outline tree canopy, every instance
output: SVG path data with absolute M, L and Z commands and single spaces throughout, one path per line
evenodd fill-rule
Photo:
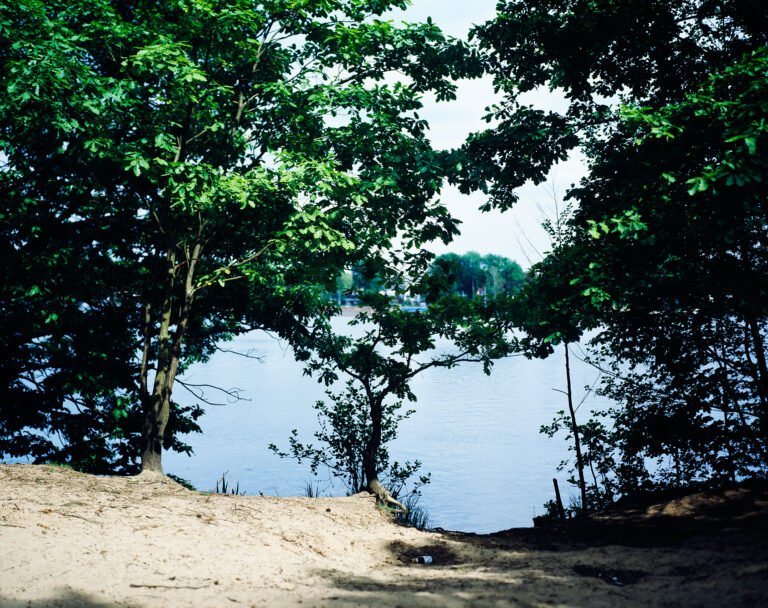
M 483 256 L 475 252 L 469 252 L 462 255 L 451 253 L 440 255 L 432 263 L 431 272 L 434 276 L 433 281 L 439 276 L 446 282 L 446 287 L 451 291 L 471 298 L 481 295 L 485 297 L 493 297 L 513 294 L 521 288 L 525 280 L 525 274 L 518 263 L 502 256 L 491 254 Z
M 189 364 L 206 360 L 222 341 L 255 328 L 269 328 L 291 342 L 313 371 L 328 379 L 339 369 L 351 374 L 381 422 L 385 397 L 407 398 L 416 355 L 431 349 L 435 334 L 466 342 L 485 365 L 511 348 L 502 336 L 512 318 L 519 330 L 513 347 L 539 358 L 590 333 L 593 363 L 606 374 L 600 390 L 617 404 L 580 427 L 573 416 L 562 425 L 584 441 L 584 462 L 595 470 L 593 496 L 604 499 L 648 485 L 740 478 L 768 468 L 768 237 L 766 212 L 768 163 L 768 14 L 760 0 L 500 0 L 495 18 L 471 31 L 471 44 L 445 37 L 433 22 L 397 25 L 381 16 L 407 0 L 171 0 L 167 2 L 96 0 L 17 0 L 0 6 L 0 248 L 0 339 L 5 346 L 0 387 L 0 454 L 70 463 L 90 471 L 162 470 L 162 449 L 188 450 L 181 435 L 197 429 L 201 406 L 181 407 L 172 398 Z M 520 185 L 545 181 L 551 168 L 578 147 L 589 160 L 588 175 L 567 192 L 571 205 L 550 253 L 525 276 L 519 266 L 496 256 L 432 256 L 422 246 L 433 239 L 449 242 L 459 227 L 437 198 L 444 181 L 488 195 L 483 208 L 506 210 L 516 202 Z M 434 151 L 420 112 L 425 94 L 444 102 L 455 97 L 456 79 L 489 73 L 502 100 L 488 109 L 488 128 L 470 136 L 460 150 Z M 421 317 L 390 310 L 387 298 L 371 295 L 371 310 L 359 319 L 379 327 L 356 343 L 328 333 L 326 292 L 337 289 L 342 269 L 354 269 L 352 288 L 411 287 L 410 276 L 434 306 Z M 564 111 L 545 110 L 528 103 L 526 95 L 544 87 L 565 97 Z M 376 481 L 382 463 L 368 449 L 365 478 Z M 470 297 L 440 300 L 449 291 Z
M 412 248 L 431 238 L 449 239 L 456 231 L 454 222 L 436 198 L 448 161 L 431 148 L 418 112 L 424 92 L 446 100 L 455 94 L 451 79 L 475 69 L 466 44 L 447 39 L 433 23 L 396 25 L 379 17 L 387 8 L 404 6 L 402 1 L 334 0 L 315 2 L 241 0 L 220 4 L 197 0 L 128 3 L 97 0 L 80 2 L 23 0 L 0 6 L 0 61 L 4 92 L 0 105 L 3 272 L 3 342 L 9 346 L 5 354 L 0 452 L 129 470 L 135 468 L 139 441 L 143 468 L 160 469 L 162 448 L 184 449 L 174 432 L 192 430 L 199 408 L 186 411 L 171 402 L 176 379 L 189 363 L 207 358 L 220 340 L 255 327 L 268 327 L 289 338 L 303 332 L 310 318 L 322 312 L 320 293 L 344 266 L 393 256 L 395 236 Z M 423 264 L 424 255 L 409 255 L 403 264 Z
M 603 443 L 593 443 L 592 456 L 611 466 L 605 490 L 626 492 L 648 483 L 689 483 L 696 480 L 732 478 L 766 470 L 766 306 L 766 110 L 766 51 L 768 15 L 756 1 L 641 2 L 621 0 L 608 2 L 501 2 L 497 19 L 474 30 L 504 100 L 493 112 L 500 125 L 470 138 L 464 150 L 478 165 L 464 174 L 464 187 L 481 187 L 492 195 L 492 204 L 504 208 L 514 201 L 513 188 L 526 179 L 540 180 L 553 161 L 578 144 L 589 158 L 588 175 L 567 194 L 574 203 L 562 236 L 546 259 L 532 268 L 519 302 L 519 323 L 526 333 L 522 345 L 530 355 L 545 356 L 557 342 L 572 342 L 588 330 L 596 331 L 594 359 L 607 372 L 602 391 L 618 404 L 584 429 Z M 565 113 L 546 113 L 521 103 L 521 95 L 543 85 L 562 92 L 568 103 Z M 551 156 L 529 157 L 538 145 L 546 146 Z

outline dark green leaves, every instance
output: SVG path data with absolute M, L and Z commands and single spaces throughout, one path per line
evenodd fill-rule
M 121 455 L 112 460 L 108 441 L 99 444 L 98 466 L 134 467 L 141 418 L 162 402 L 158 417 L 142 428 L 160 428 L 166 412 L 169 417 L 166 446 L 184 450 L 173 434 L 193 430 L 197 411 L 172 406 L 169 396 L 176 373 L 210 355 L 217 342 L 253 327 L 267 327 L 298 341 L 310 317 L 327 313 L 321 292 L 344 265 L 385 266 L 396 238 L 418 249 L 429 238 L 449 240 L 457 228 L 436 197 L 448 169 L 426 138 L 426 125 L 418 115 L 424 92 L 448 99 L 455 88 L 451 80 L 472 70 L 473 54 L 464 44 L 446 38 L 433 23 L 398 25 L 375 18 L 402 1 L 359 0 L 232 2 L 215 4 L 202 0 L 120 3 L 103 0 L 77 2 L 24 0 L 0 6 L 0 91 L 0 188 L 3 192 L 0 229 L 3 243 L 3 343 L 9 345 L 5 420 L 10 421 L 0 434 L 14 454 L 52 450 L 49 440 L 20 440 L 29 429 L 44 436 L 66 427 L 65 443 L 87 453 L 91 433 L 111 437 L 118 422 Z M 98 335 L 105 346 L 97 353 L 92 344 Z

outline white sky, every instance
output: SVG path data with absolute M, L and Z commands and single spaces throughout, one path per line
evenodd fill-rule
M 480 192 L 470 196 L 461 195 L 455 188 L 445 188 L 441 196 L 453 216 L 461 220 L 461 234 L 447 247 L 439 243 L 430 248 L 437 253 L 477 251 L 482 254 L 499 254 L 518 261 L 525 269 L 538 260 L 549 247 L 548 237 L 539 225 L 546 216 L 554 217 L 553 188 L 560 200 L 569 186 L 578 181 L 585 171 L 583 161 L 577 152 L 570 159 L 554 168 L 547 183 L 536 187 L 530 184 L 520 189 L 518 193 L 520 200 L 513 209 L 504 213 L 496 212 L 482 213 L 477 209 L 485 200 Z M 429 122 L 432 142 L 438 148 L 458 147 L 469 133 L 488 128 L 482 118 L 485 108 L 495 101 L 490 78 L 463 82 L 459 84 L 458 96 L 455 102 L 437 104 L 428 100 L 420 115 Z M 430 17 L 448 35 L 465 38 L 472 25 L 485 22 L 495 15 L 496 0 L 412 0 L 412 6 L 405 11 L 393 11 L 386 16 L 396 21 L 418 22 Z M 526 101 L 544 109 L 563 108 L 563 100 L 548 90 L 530 94 Z

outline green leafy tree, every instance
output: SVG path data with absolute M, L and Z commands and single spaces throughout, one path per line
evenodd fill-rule
M 486 207 L 507 208 L 517 200 L 515 189 L 530 181 L 542 183 L 555 162 L 565 159 L 572 148 L 582 145 L 589 154 L 591 142 L 602 141 L 620 118 L 609 102 L 617 98 L 627 104 L 658 108 L 698 88 L 712 71 L 720 71 L 751 51 L 768 43 L 768 18 L 760 0 L 686 0 L 678 3 L 667 0 L 616 0 L 600 2 L 589 0 L 504 0 L 498 4 L 496 18 L 474 29 L 471 34 L 485 54 L 486 66 L 503 98 L 488 114 L 498 125 L 470 136 L 463 151 L 468 157 L 459 183 L 465 190 L 478 189 L 491 194 Z M 544 88 L 562 93 L 568 102 L 565 112 L 543 111 L 526 102 L 525 94 Z
M 314 406 L 318 416 L 319 430 L 313 434 L 319 444 L 301 443 L 295 428 L 289 438 L 289 449 L 286 453 L 273 444 L 268 447 L 281 458 L 293 458 L 300 463 L 307 461 L 313 474 L 318 476 L 321 466 L 329 470 L 333 476 L 341 480 L 350 494 L 367 491 L 369 487 L 365 466 L 365 449 L 370 442 L 373 429 L 369 400 L 367 396 L 354 380 L 348 380 L 343 391 L 339 393 L 326 391 L 330 404 L 325 401 L 317 401 Z M 396 438 L 400 423 L 415 413 L 412 409 L 401 411 L 403 402 L 399 400 L 392 402 L 383 402 L 381 410 L 381 442 L 376 454 L 375 466 L 382 484 L 396 501 L 411 479 L 421 468 L 421 461 L 401 463 L 390 460 L 388 444 Z M 420 475 L 410 493 L 419 494 L 419 488 L 430 482 L 430 475 Z
M 584 251 L 592 251 L 587 274 L 575 285 L 586 290 L 600 289 L 615 302 L 603 317 L 607 322 L 601 340 L 611 357 L 625 362 L 624 368 L 614 365 L 604 391 L 626 406 L 617 416 L 626 444 L 655 460 L 665 483 L 677 484 L 710 478 L 731 479 L 766 470 L 765 336 L 766 332 L 766 229 L 764 172 L 766 168 L 765 133 L 760 126 L 768 108 L 765 103 L 766 51 L 762 48 L 708 78 L 697 91 L 659 109 L 626 108 L 623 123 L 636 142 L 633 146 L 602 153 L 592 179 L 577 190 L 585 212 L 579 219 L 586 233 Z M 620 217 L 619 197 L 626 198 L 633 189 L 633 213 L 643 218 L 644 229 L 621 233 L 612 218 Z M 651 182 L 642 187 L 611 174 L 619 162 L 623 167 L 628 160 Z M 626 252 L 619 271 L 616 255 L 621 249 Z M 602 197 L 603 187 L 619 195 Z M 594 205 L 599 196 L 601 218 Z
M 607 413 L 612 423 L 606 432 L 594 433 L 593 454 L 602 453 L 606 482 L 617 492 L 630 492 L 653 483 L 682 484 L 703 480 L 731 479 L 765 471 L 766 286 L 765 143 L 767 14 L 761 4 L 750 0 L 706 1 L 500 2 L 498 18 L 474 30 L 504 100 L 492 112 L 499 126 L 471 136 L 462 152 L 475 160 L 462 175 L 462 187 L 483 189 L 491 195 L 489 205 L 505 208 L 515 201 L 514 189 L 528 180 L 541 181 L 551 165 L 578 144 L 589 158 L 589 175 L 567 195 L 577 203 L 557 248 L 531 270 L 519 304 L 520 325 L 525 329 L 524 347 L 544 356 L 559 342 L 572 342 L 588 330 L 596 330 L 594 362 L 607 372 L 603 392 L 618 402 Z M 521 95 L 542 86 L 563 92 L 568 108 L 562 113 L 547 113 L 524 104 Z M 644 467 L 647 460 L 657 461 L 652 473 Z M 581 428 L 571 419 L 571 431 Z
M 451 163 L 431 149 L 418 113 L 424 92 L 446 100 L 455 94 L 450 79 L 473 70 L 472 56 L 464 45 L 445 39 L 434 23 L 395 25 L 377 16 L 405 1 L 331 0 L 321 2 L 240 0 L 218 4 L 197 0 L 125 3 L 100 0 L 77 2 L 23 0 L 0 6 L 0 70 L 4 94 L 0 103 L 3 276 L 3 337 L 6 341 L 0 433 L 2 453 L 68 460 L 71 450 L 92 458 L 110 457 L 117 442 L 122 446 L 119 466 L 131 471 L 139 453 L 142 469 L 162 470 L 162 448 L 178 447 L 175 432 L 192 431 L 199 408 L 186 412 L 173 404 L 172 394 L 187 364 L 207 358 L 218 342 L 253 328 L 268 327 L 293 340 L 300 336 L 311 318 L 323 314 L 322 289 L 331 289 L 340 268 L 382 258 L 397 236 L 414 249 L 427 239 L 449 239 L 457 230 L 446 209 L 432 199 Z
M 426 311 L 411 313 L 392 306 L 388 296 L 376 293 L 361 294 L 361 301 L 370 310 L 358 314 L 351 323 L 364 329 L 361 337 L 335 334 L 329 325 L 318 326 L 297 354 L 307 362 L 307 371 L 329 386 L 341 378 L 346 378 L 346 389 L 339 394 L 329 393 L 334 405 L 318 404 L 322 429 L 314 436 L 323 443 L 319 446 L 300 443 L 295 433 L 290 440 L 290 451 L 278 454 L 310 462 L 314 472 L 320 463 L 326 465 L 353 490 L 365 489 L 376 495 L 381 503 L 393 505 L 404 513 L 408 508 L 396 498 L 407 480 L 419 470 L 420 462 L 389 465 L 389 455 L 386 443 L 396 436 L 398 423 L 412 412 L 398 413 L 404 401 L 416 402 L 416 396 L 411 389 L 411 379 L 427 370 L 438 367 L 449 368 L 464 362 L 480 362 L 489 374 L 494 359 L 510 354 L 507 333 L 510 327 L 503 312 L 508 302 L 504 299 L 484 304 L 482 300 L 443 295 L 433 300 Z M 453 345 L 447 353 L 435 348 L 438 337 L 450 340 Z M 413 288 L 415 292 L 431 290 L 418 282 Z M 425 282 L 432 282 L 432 275 L 427 275 Z
M 501 256 L 491 255 L 482 256 L 474 251 L 461 255 L 451 253 L 440 255 L 433 261 L 431 271 L 434 275 L 441 274 L 453 292 L 471 298 L 481 294 L 492 297 L 511 294 L 517 292 L 522 286 L 525 280 L 525 274 L 518 263 Z

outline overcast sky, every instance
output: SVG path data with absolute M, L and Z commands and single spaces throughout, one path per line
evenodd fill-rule
M 516 260 L 525 268 L 539 260 L 550 242 L 540 225 L 545 215 L 554 215 L 553 188 L 560 200 L 569 186 L 578 181 L 584 171 L 584 165 L 577 153 L 570 160 L 557 166 L 550 175 L 548 182 L 537 187 L 529 185 L 519 190 L 520 201 L 511 211 L 482 213 L 477 209 L 485 201 L 482 195 L 463 196 L 453 188 L 445 188 L 441 197 L 453 215 L 462 221 L 461 234 L 449 247 L 437 245 L 432 248 L 436 253 L 477 251 L 482 254 L 495 253 Z M 427 99 L 425 110 L 421 114 L 429 123 L 431 140 L 437 148 L 459 147 L 469 132 L 481 130 L 487 126 L 482 119 L 485 108 L 495 101 L 490 79 L 459 82 L 458 99 L 454 102 L 437 104 Z M 399 21 L 422 22 L 429 16 L 449 35 L 465 38 L 472 25 L 484 22 L 494 17 L 496 0 L 412 0 L 412 6 L 405 11 L 393 11 L 386 17 Z M 562 100 L 547 91 L 528 95 L 527 101 L 539 107 L 556 109 L 562 107 Z

